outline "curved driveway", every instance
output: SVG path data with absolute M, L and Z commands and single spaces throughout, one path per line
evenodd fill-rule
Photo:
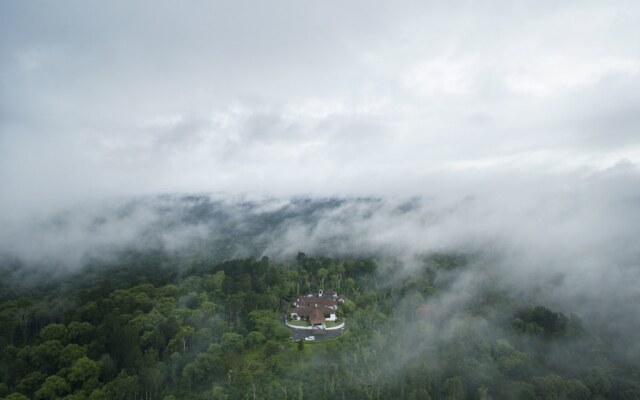
M 292 331 L 291 339 L 294 341 L 303 340 L 307 337 L 311 336 L 315 336 L 315 341 L 322 341 L 335 338 L 343 334 L 348 328 L 348 324 L 345 323 L 345 326 L 339 329 L 333 330 L 326 330 L 325 333 L 319 333 L 312 330 L 306 329 L 297 329 L 287 325 L 286 322 L 286 314 L 288 303 L 284 301 L 281 305 L 281 311 L 279 321 L 285 326 Z

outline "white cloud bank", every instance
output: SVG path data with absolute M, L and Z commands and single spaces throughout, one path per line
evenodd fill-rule
M 587 170 L 604 170 L 624 160 L 639 163 L 640 54 L 638 47 L 640 5 L 632 1 L 564 3 L 550 2 L 449 2 L 445 4 L 405 1 L 382 6 L 368 2 L 189 2 L 41 2 L 4 2 L 0 8 L 0 217 L 5 220 L 53 206 L 66 206 L 85 199 L 153 193 L 205 191 L 236 193 L 383 195 L 429 195 L 434 182 L 465 181 L 473 185 L 466 189 L 472 195 L 474 176 L 531 174 L 547 177 Z

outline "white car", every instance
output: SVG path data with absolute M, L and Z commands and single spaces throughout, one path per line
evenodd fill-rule
M 305 337 L 305 341 L 315 341 L 315 336 L 307 336 L 309 337 Z

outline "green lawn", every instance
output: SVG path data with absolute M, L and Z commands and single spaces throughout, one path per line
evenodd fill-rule
M 325 324 L 327 328 L 334 327 L 339 325 L 343 323 L 344 321 L 340 319 L 337 319 L 339 320 L 333 322 L 331 321 L 326 321 Z

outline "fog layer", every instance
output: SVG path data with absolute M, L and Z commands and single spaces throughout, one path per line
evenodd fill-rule
M 395 263 L 391 270 L 384 269 L 386 281 L 391 283 L 413 273 L 420 265 L 423 256 L 439 252 L 461 252 L 471 254 L 477 260 L 471 276 L 463 276 L 459 287 L 451 295 L 462 301 L 487 279 L 523 298 L 529 297 L 596 321 L 608 321 L 607 329 L 627 331 L 640 327 L 640 321 L 630 309 L 640 298 L 637 282 L 640 277 L 640 249 L 637 245 L 640 229 L 639 176 L 634 165 L 621 164 L 605 171 L 561 176 L 517 175 L 478 177 L 475 191 L 463 196 L 453 182 L 430 195 L 408 199 L 378 198 L 313 198 L 233 197 L 218 195 L 179 196 L 171 195 L 87 204 L 50 217 L 4 226 L 0 240 L 2 253 L 30 268 L 75 270 L 91 259 L 112 260 L 126 250 L 162 250 L 190 254 L 205 254 L 216 261 L 231 257 L 264 256 L 284 260 L 294 257 L 300 251 L 319 256 L 370 256 Z

